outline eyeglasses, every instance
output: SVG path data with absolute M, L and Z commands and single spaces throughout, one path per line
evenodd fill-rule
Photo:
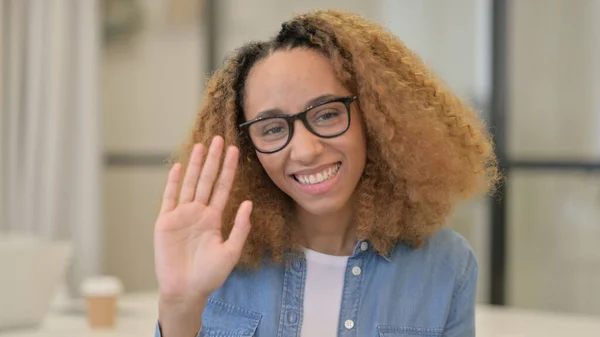
M 348 96 L 337 98 L 312 106 L 297 114 L 291 115 L 282 115 L 262 117 L 239 124 L 239 129 L 247 129 L 251 140 L 257 151 L 263 153 L 274 153 L 281 150 L 290 143 L 294 130 L 294 121 L 301 120 L 306 128 L 313 134 L 322 138 L 333 138 L 341 135 L 347 131 L 350 125 L 350 105 L 358 96 Z

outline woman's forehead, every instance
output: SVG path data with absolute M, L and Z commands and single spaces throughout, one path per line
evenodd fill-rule
M 279 109 L 286 113 L 295 113 L 305 108 L 307 102 L 317 97 L 328 94 L 341 96 L 349 93 L 335 75 L 334 69 L 329 60 L 316 51 L 297 48 L 292 50 L 282 51 L 277 51 L 258 63 L 251 69 L 246 83 L 244 109 L 247 121 L 252 119 L 262 111 L 273 109 Z

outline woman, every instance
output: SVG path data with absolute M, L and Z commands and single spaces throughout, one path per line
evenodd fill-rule
M 228 59 L 210 81 L 193 133 L 179 163 L 171 169 L 155 231 L 156 269 L 160 290 L 158 335 L 169 337 L 201 335 L 219 336 L 473 336 L 477 264 L 469 245 L 455 232 L 441 227 L 456 203 L 478 193 L 489 191 L 499 180 L 491 140 L 478 116 L 431 75 L 417 56 L 405 47 L 396 37 L 375 24 L 352 14 L 328 10 L 297 16 L 284 23 L 278 35 L 270 41 L 247 44 Z M 221 157 L 228 143 L 222 166 Z

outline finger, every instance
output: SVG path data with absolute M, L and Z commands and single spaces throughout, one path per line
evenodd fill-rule
M 238 256 L 241 254 L 242 249 L 247 238 L 251 227 L 250 218 L 253 206 L 251 201 L 244 201 L 240 206 L 238 210 L 234 221 L 234 225 L 230 234 L 225 244 L 228 249 L 233 252 Z
M 202 162 L 204 154 L 204 146 L 201 144 L 195 144 L 193 148 L 185 175 L 183 183 L 181 190 L 179 201 L 181 203 L 190 202 L 193 200 L 198 180 L 202 167 Z
M 210 204 L 221 211 L 223 211 L 227 202 L 233 183 L 238 162 L 239 152 L 237 148 L 232 146 L 228 148 L 226 156 L 223 165 L 223 167 L 217 182 L 214 187 L 212 197 L 210 201 Z
M 172 210 L 176 207 L 177 203 L 177 193 L 180 176 L 181 168 L 181 163 L 175 163 L 169 172 L 167 183 L 163 194 L 163 198 L 160 212 L 161 214 Z
M 223 150 L 224 141 L 222 137 L 217 136 L 212 139 L 208 154 L 201 173 L 200 179 L 197 183 L 195 194 L 195 200 L 207 205 L 211 194 L 211 193 L 219 168 Z

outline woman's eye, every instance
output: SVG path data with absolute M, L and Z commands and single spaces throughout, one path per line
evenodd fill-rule
M 327 111 L 317 116 L 317 120 L 321 121 L 326 120 L 328 120 L 336 117 L 339 116 L 340 113 L 336 111 Z
M 271 135 L 279 133 L 284 131 L 283 127 L 274 127 L 266 129 L 263 131 L 263 135 Z

